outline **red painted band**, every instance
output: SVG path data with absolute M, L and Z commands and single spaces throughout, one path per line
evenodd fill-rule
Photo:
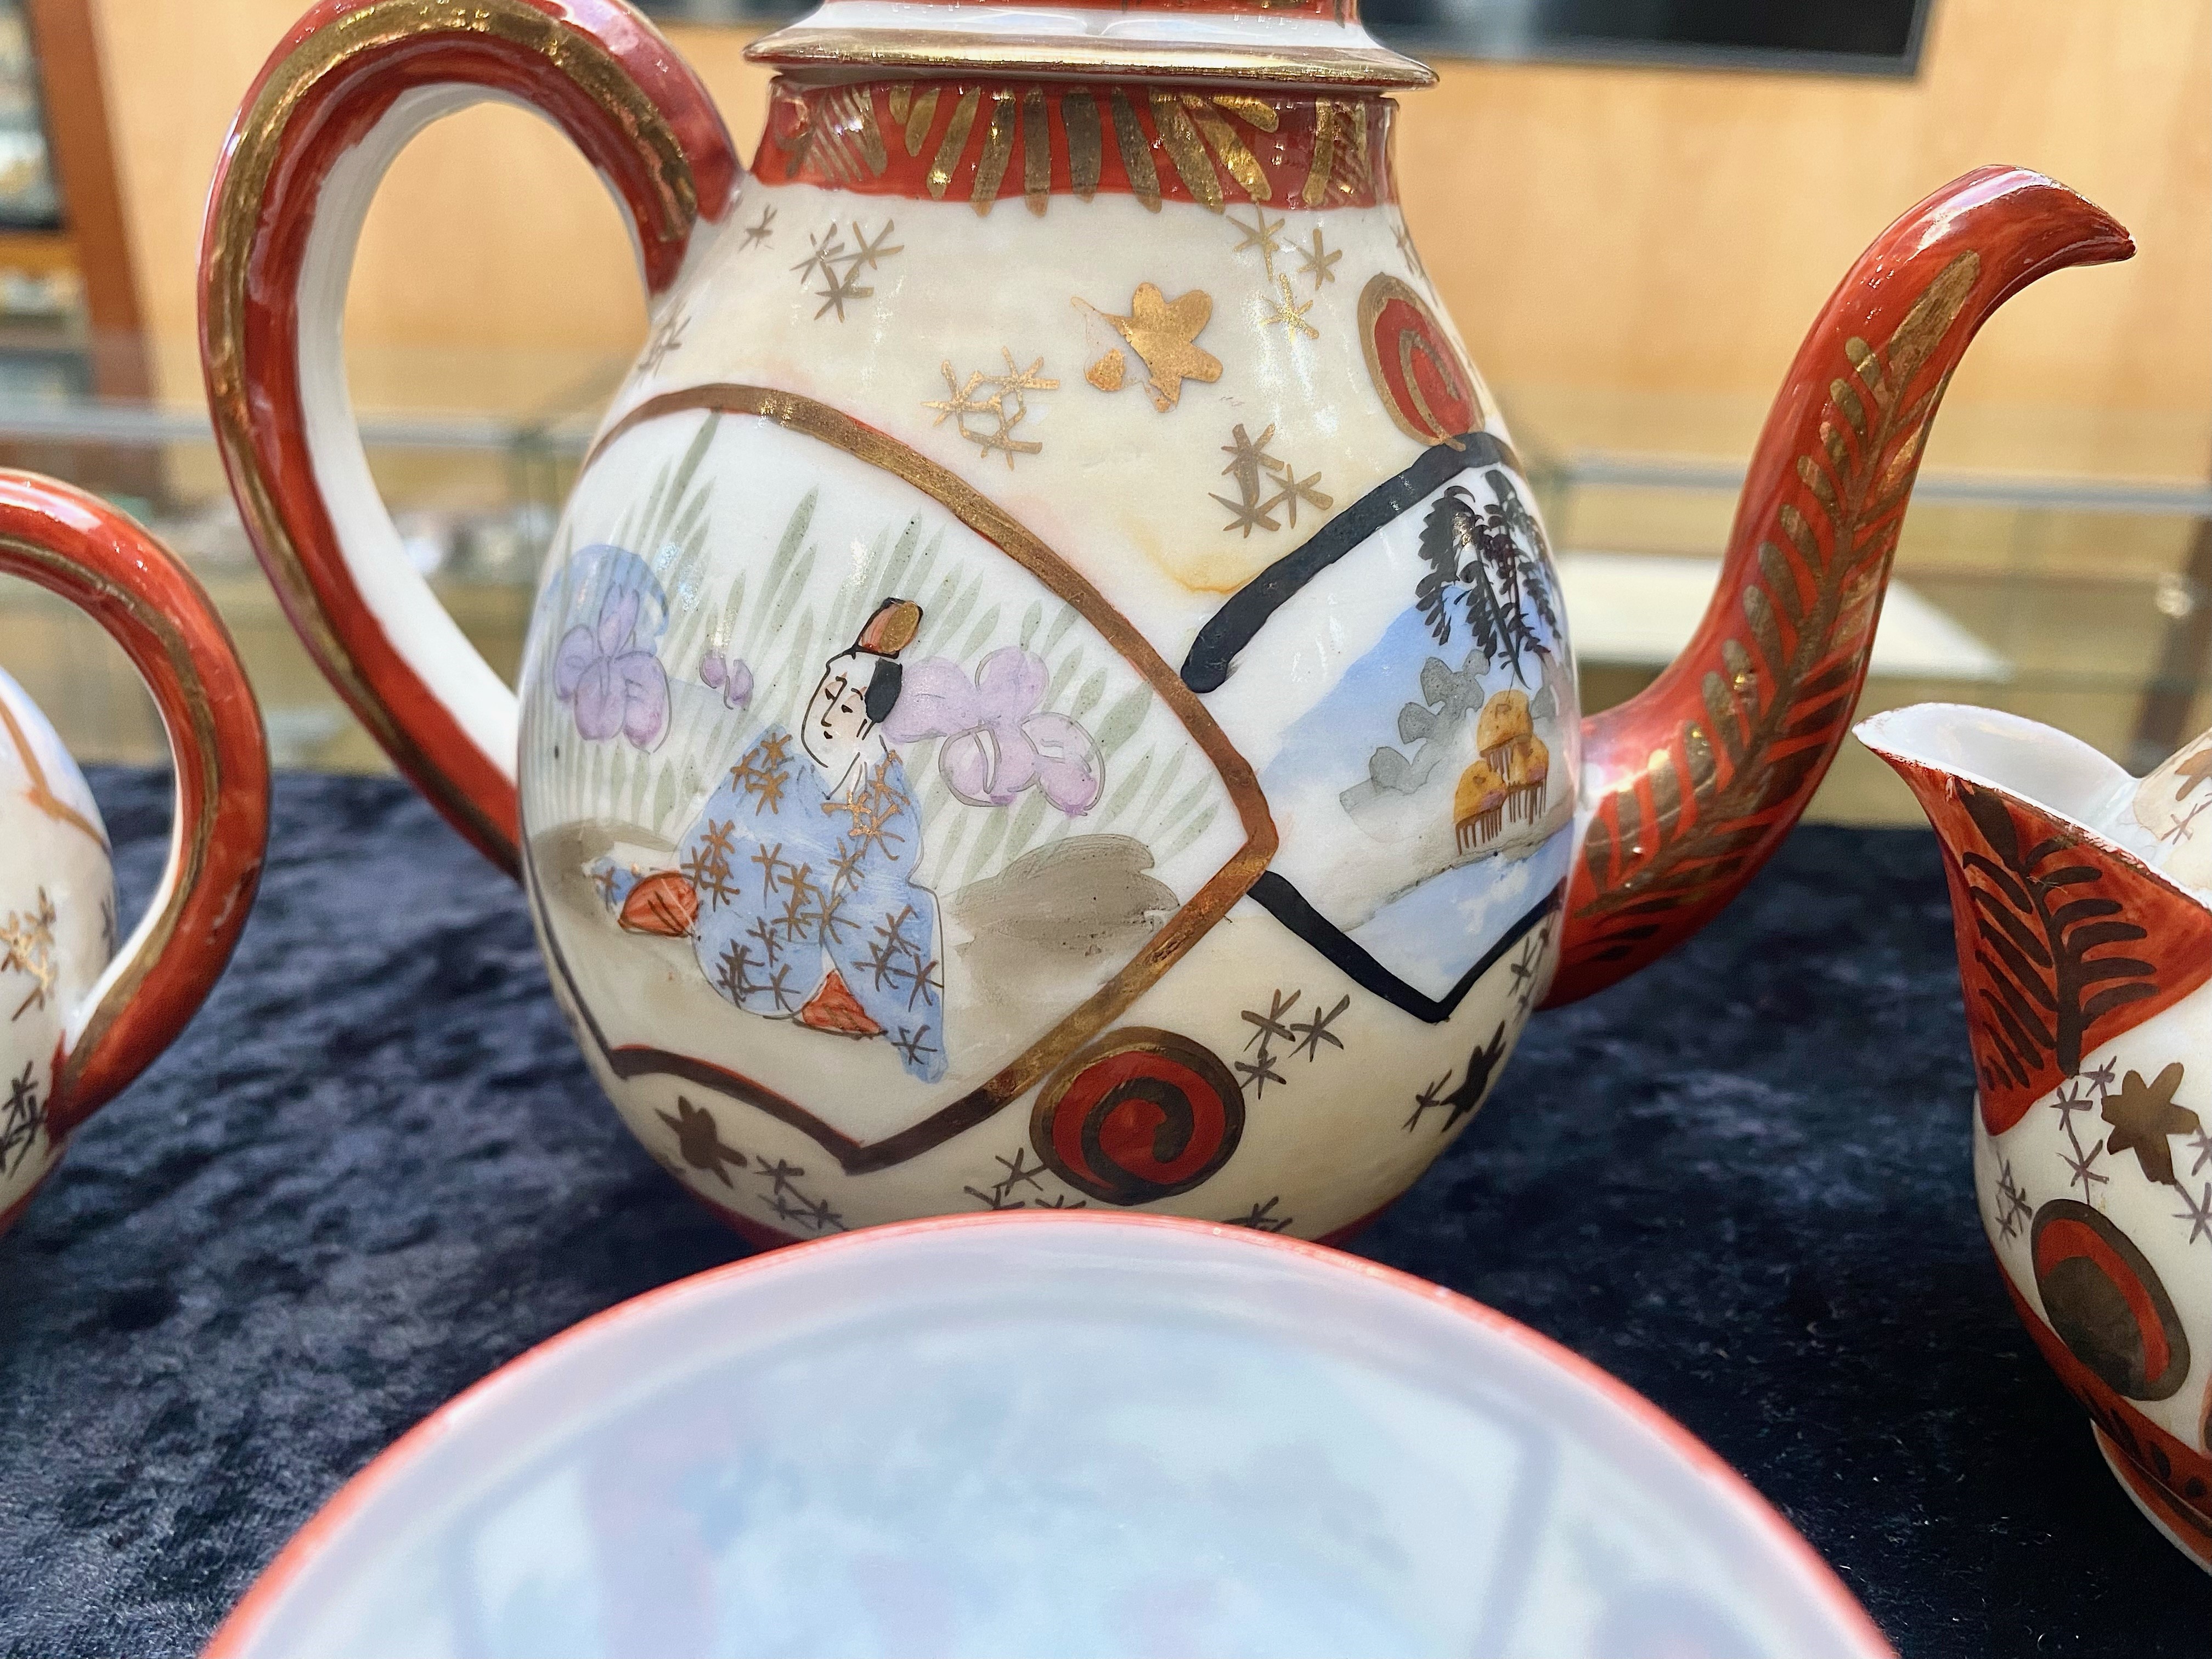
M 1148 86 L 946 79 L 828 84 L 779 78 L 774 85 L 766 131 L 754 158 L 755 174 L 767 184 L 803 183 L 860 195 L 977 204 L 976 179 L 986 178 L 981 207 L 1018 198 L 1071 197 L 1079 193 L 1066 107 L 1071 96 L 1097 173 L 1079 191 L 1238 207 L 1254 204 L 1285 212 L 1395 203 L 1389 99 L 1369 94 L 1316 95 L 1270 92 L 1263 96 L 1179 91 L 1160 106 Z M 1123 117 L 1134 125 L 1146 177 L 1133 179 L 1115 126 Z M 1036 144 L 1042 143 L 1042 172 L 1030 167 Z M 1170 143 L 1161 134 L 1164 120 L 1177 128 Z

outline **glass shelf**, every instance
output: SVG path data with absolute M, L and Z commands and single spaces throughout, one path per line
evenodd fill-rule
M 2081 412 L 1947 409 L 1908 519 L 1862 713 L 1931 698 L 1993 704 L 2064 727 L 2142 771 L 2212 718 L 2212 489 L 2184 471 L 2194 439 Z M 567 354 L 354 353 L 348 357 L 371 465 L 411 553 L 470 637 L 503 674 L 516 670 L 541 554 L 604 401 L 628 366 L 619 360 Z M 1638 691 L 1690 633 L 1712 581 L 1763 404 L 1750 400 L 1630 398 L 1562 389 L 1499 387 L 1499 397 L 1540 495 L 1571 593 L 1586 708 L 1607 707 Z M 203 407 L 92 402 L 66 383 L 12 381 L 0 371 L 0 457 L 64 477 L 119 501 L 186 557 L 213 593 L 246 659 L 279 765 L 380 770 L 385 760 L 306 658 L 253 558 L 223 482 Z M 165 752 L 150 705 L 125 662 L 95 626 L 26 584 L 0 578 L 0 655 L 82 760 L 158 761 Z M 1883 765 L 1847 744 L 1811 814 L 1832 820 L 1919 822 L 1917 811 Z M 2144 476 L 1995 471 L 1990 455 L 2144 457 L 2167 471 Z M 441 407 L 404 406 L 408 388 L 431 388 Z

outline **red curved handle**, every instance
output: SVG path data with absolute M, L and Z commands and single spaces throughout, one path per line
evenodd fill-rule
M 529 102 L 561 127 L 612 185 L 629 212 L 651 291 L 672 284 L 699 218 L 721 219 L 744 172 L 708 94 L 652 25 L 618 0 L 324 0 L 301 19 L 267 62 L 234 120 L 210 196 L 202 243 L 200 341 L 218 443 L 255 550 L 312 656 L 397 764 L 465 836 L 512 874 L 515 871 L 514 698 L 444 614 L 409 563 L 374 489 L 343 395 L 338 326 L 351 249 L 378 180 L 397 151 L 428 122 L 488 96 Z
M 2124 228 L 2071 190 L 2025 169 L 1990 166 L 1959 178 L 1908 211 L 1878 237 L 1836 289 L 1795 358 L 1756 447 L 1715 597 L 1692 641 L 1644 693 L 1584 721 L 1580 844 L 1568 895 L 1560 966 L 1546 1006 L 1585 996 L 1671 950 L 1720 912 L 1794 826 L 1843 739 L 1866 673 L 1881 598 L 1928 431 L 1953 371 L 1985 318 L 2020 289 L 2057 268 L 2126 258 L 2134 246 Z
M 23 472 L 0 471 L 0 569 L 54 592 L 94 617 L 121 646 L 150 690 L 167 734 L 175 774 L 175 817 L 169 860 L 150 911 L 67 1023 L 55 1061 L 49 1133 L 58 1141 L 135 1079 L 173 1041 L 197 1011 L 228 962 L 251 908 L 266 850 L 270 773 L 260 716 L 233 644 L 204 589 L 179 562 L 131 520 L 72 487 Z

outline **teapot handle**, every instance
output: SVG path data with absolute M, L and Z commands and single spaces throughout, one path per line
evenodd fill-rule
M 57 1143 L 145 1070 L 191 1019 L 228 962 L 253 902 L 266 848 L 270 776 L 263 727 L 245 672 L 207 593 L 177 558 L 126 517 L 72 487 L 27 473 L 0 471 L 0 572 L 25 578 L 69 601 L 96 620 L 120 645 L 150 690 L 167 736 L 175 777 L 174 819 L 167 866 L 147 915 L 65 1022 L 54 1061 L 46 1131 Z
M 340 328 L 351 258 L 375 188 L 401 148 L 431 121 L 490 98 L 524 101 L 560 127 L 601 173 L 629 216 L 649 294 L 659 297 L 673 285 L 700 218 L 720 222 L 744 173 L 709 95 L 658 31 L 620 0 L 322 0 L 301 20 L 265 64 L 233 124 L 210 198 L 201 253 L 200 343 L 217 442 L 248 532 L 288 614 L 317 664 L 400 769 L 459 830 L 510 874 L 517 872 L 516 696 L 463 635 L 410 562 L 375 489 L 346 394 Z

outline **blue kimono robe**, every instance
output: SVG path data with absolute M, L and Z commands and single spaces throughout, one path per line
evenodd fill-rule
M 698 902 L 692 936 L 702 973 L 724 997 L 747 1012 L 773 1018 L 793 1018 L 818 994 L 834 970 L 860 1008 L 892 1044 L 906 1071 L 931 1083 L 945 1074 L 941 974 L 934 896 L 911 878 L 921 851 L 920 816 L 896 754 L 863 772 L 850 792 L 832 796 L 791 733 L 776 726 L 765 731 L 708 801 L 678 849 L 677 868 L 691 882 Z M 618 913 L 641 875 L 602 860 L 592 872 L 611 908 Z

